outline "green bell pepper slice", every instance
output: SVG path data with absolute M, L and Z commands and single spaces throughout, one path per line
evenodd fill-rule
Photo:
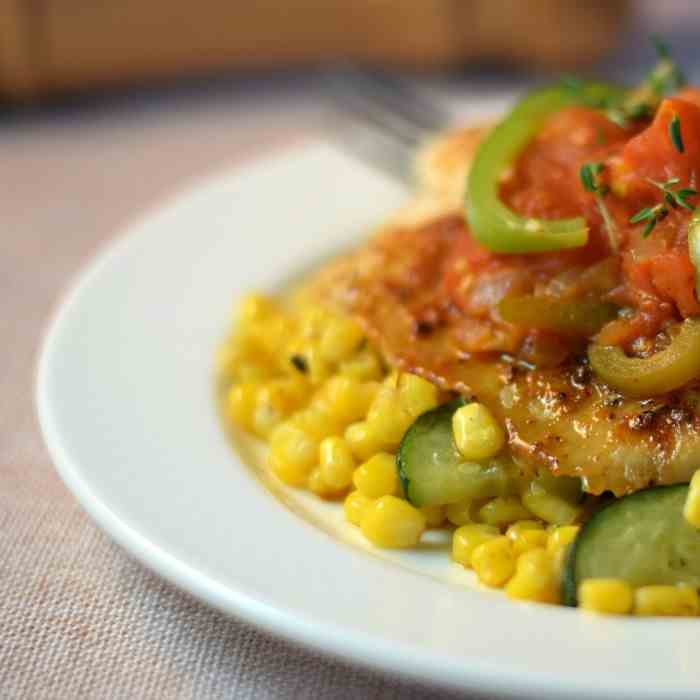
M 583 217 L 554 220 L 521 217 L 506 206 L 499 198 L 499 186 L 502 173 L 513 164 L 520 153 L 534 137 L 551 115 L 564 108 L 575 104 L 602 105 L 621 100 L 625 93 L 619 88 L 597 83 L 584 83 L 575 92 L 563 86 L 547 88 L 531 93 L 519 102 L 505 119 L 494 128 L 479 146 L 468 177 L 466 203 L 467 218 L 476 239 L 491 250 L 502 253 L 534 253 L 580 247 L 587 243 L 588 227 Z
M 683 386 L 700 375 L 700 319 L 690 318 L 682 322 L 678 333 L 672 340 L 668 347 L 646 358 L 628 357 L 619 346 L 605 346 L 594 343 L 589 346 L 588 355 L 591 368 L 605 382 L 625 395 L 634 398 L 644 398 L 667 393 Z
M 688 240 L 689 256 L 692 263 L 695 268 L 696 276 L 696 293 L 700 300 L 700 207 L 694 211 L 689 223 L 688 234 Z
M 588 337 L 598 332 L 602 326 L 616 316 L 616 307 L 609 303 L 584 299 L 572 301 L 563 301 L 554 297 L 527 295 L 505 297 L 498 305 L 498 311 L 503 321 L 530 328 L 546 330 L 566 335 Z

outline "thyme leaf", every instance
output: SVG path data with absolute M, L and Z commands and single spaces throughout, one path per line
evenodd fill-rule
M 682 154 L 684 151 L 684 145 L 681 132 L 681 122 L 677 113 L 675 113 L 668 125 L 669 136 L 672 143 L 678 152 Z
M 629 223 L 638 223 L 647 219 L 653 217 L 653 207 L 645 207 L 639 211 L 629 219 Z
M 661 190 L 663 194 L 662 201 L 654 206 L 642 208 L 629 219 L 629 223 L 636 223 L 647 222 L 641 234 L 644 239 L 650 234 L 658 222 L 667 216 L 671 208 L 683 208 L 693 211 L 694 207 L 687 201 L 689 197 L 697 196 L 698 192 L 691 188 L 674 189 L 680 182 L 679 178 L 675 177 L 663 182 L 647 179 L 648 182 Z
M 601 182 L 599 177 L 604 169 L 604 164 L 600 162 L 591 162 L 583 165 L 579 171 L 580 179 L 585 190 L 594 194 L 596 202 L 604 222 L 607 232 L 611 248 L 614 252 L 618 250 L 618 242 L 617 231 L 614 220 L 604 200 L 604 196 L 609 192 L 609 188 L 606 184 Z

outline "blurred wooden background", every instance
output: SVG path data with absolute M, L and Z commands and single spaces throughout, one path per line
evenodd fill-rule
M 323 64 L 342 59 L 421 70 L 458 66 L 476 58 L 565 70 L 596 60 L 614 46 L 629 13 L 629 0 L 387 0 L 199 0 L 0 0 L 0 95 L 6 99 L 26 99 L 109 84 L 145 81 L 152 78 L 192 74 L 228 68 L 265 68 Z

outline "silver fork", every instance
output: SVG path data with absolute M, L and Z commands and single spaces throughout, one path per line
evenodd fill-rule
M 432 135 L 446 127 L 450 121 L 449 114 L 405 82 L 374 71 L 364 70 L 349 66 L 343 66 L 328 73 L 325 77 L 326 91 L 332 106 L 327 127 L 334 141 L 351 153 L 407 183 L 413 182 L 411 164 L 417 147 Z

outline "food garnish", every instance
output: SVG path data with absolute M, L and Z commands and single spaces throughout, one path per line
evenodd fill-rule
M 674 146 L 679 153 L 684 153 L 684 148 L 681 131 L 681 123 L 678 114 L 674 114 L 669 124 L 669 136 Z
M 588 356 L 591 367 L 599 377 L 612 387 L 631 397 L 651 397 L 678 389 L 700 375 L 700 319 L 686 319 L 680 326 L 667 347 L 645 358 L 628 357 L 619 346 L 605 346 L 595 343 L 589 345 Z
M 503 253 L 530 253 L 579 247 L 585 245 L 588 237 L 588 227 L 582 216 L 556 220 L 520 216 L 502 202 L 499 196 L 499 187 L 502 175 L 513 163 L 519 154 L 541 128 L 548 117 L 580 99 L 601 99 L 618 94 L 615 88 L 597 84 L 581 85 L 581 94 L 575 96 L 563 87 L 556 87 L 534 92 L 519 102 L 509 115 L 491 131 L 479 148 L 469 174 L 467 190 L 467 216 L 476 239 L 491 250 Z
M 609 193 L 610 189 L 608 185 L 600 182 L 599 176 L 604 168 L 604 164 L 599 162 L 585 163 L 581 168 L 580 173 L 581 181 L 585 189 L 595 195 L 598 207 L 605 223 L 611 250 L 616 253 L 619 248 L 616 225 L 604 200 L 605 195 Z
M 663 182 L 659 182 L 647 177 L 648 182 L 663 192 L 663 198 L 662 202 L 650 207 L 645 207 L 640 210 L 629 219 L 630 223 L 647 222 L 641 234 L 644 239 L 650 234 L 658 222 L 667 216 L 671 208 L 682 207 L 694 212 L 694 207 L 688 202 L 688 198 L 696 196 L 698 192 L 690 187 L 676 188 L 681 179 L 675 177 Z

